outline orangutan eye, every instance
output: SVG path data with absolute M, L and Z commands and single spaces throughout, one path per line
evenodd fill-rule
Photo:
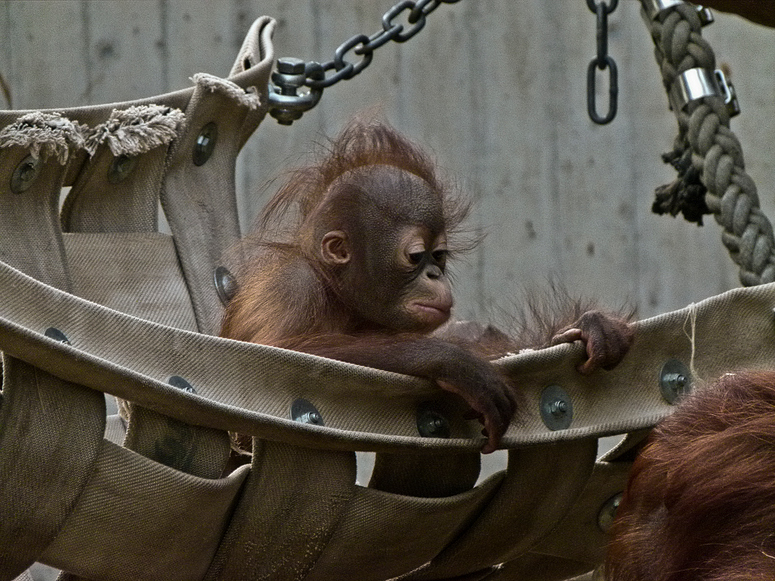
M 413 252 L 408 254 L 409 259 L 412 264 L 415 265 L 419 265 L 422 261 L 425 254 L 424 252 Z
M 432 256 L 434 260 L 438 265 L 443 267 L 445 265 L 446 261 L 449 251 L 445 249 L 441 249 L 433 252 Z

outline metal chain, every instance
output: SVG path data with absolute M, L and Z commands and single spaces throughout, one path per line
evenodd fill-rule
M 323 90 L 341 81 L 350 79 L 364 70 L 372 61 L 374 51 L 390 41 L 404 42 L 415 36 L 425 25 L 427 16 L 442 4 L 454 4 L 460 0 L 401 0 L 386 12 L 382 18 L 382 29 L 370 36 L 358 34 L 345 41 L 335 50 L 334 58 L 321 64 L 313 61 L 305 62 L 299 59 L 289 58 L 278 59 L 277 70 L 272 76 L 273 85 L 269 85 L 269 102 L 270 114 L 282 124 L 289 125 L 306 111 L 315 106 L 319 100 Z M 309 87 L 309 92 L 300 95 L 296 92 L 303 86 Z M 348 59 L 350 53 L 360 57 L 356 62 Z M 396 22 L 400 16 L 405 18 L 405 23 Z
M 586 0 L 589 10 L 596 14 L 597 24 L 597 55 L 589 64 L 587 72 L 587 102 L 588 114 L 592 121 L 598 124 L 607 124 L 614 119 L 617 111 L 618 89 L 618 73 L 616 63 L 608 53 L 608 15 L 614 11 L 618 4 L 618 0 L 611 0 L 609 5 L 603 1 L 597 3 L 593 0 Z M 596 68 L 602 71 L 609 69 L 609 109 L 605 116 L 601 116 L 597 111 L 596 98 L 596 85 L 595 80 Z

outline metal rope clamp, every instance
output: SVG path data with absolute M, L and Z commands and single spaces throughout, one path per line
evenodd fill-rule
M 696 68 L 685 71 L 676 77 L 670 95 L 670 104 L 675 111 L 680 111 L 690 103 L 704 97 L 723 97 L 730 117 L 740 114 L 740 106 L 734 86 L 727 79 L 723 72 L 718 69 L 712 72 L 702 68 Z M 663 17 L 667 11 L 686 3 L 682 0 L 640 0 L 643 10 L 642 14 L 647 24 Z M 695 9 L 703 27 L 714 22 L 713 13 L 707 8 L 697 5 Z
M 676 111 L 680 111 L 691 102 L 706 97 L 714 96 L 723 98 L 730 118 L 740 113 L 740 108 L 736 93 L 732 84 L 728 81 L 721 70 L 710 71 L 703 68 L 694 68 L 677 75 L 673 84 L 670 97 L 671 103 Z
M 679 5 L 686 4 L 683 0 L 641 0 L 643 11 L 643 16 L 647 21 L 652 21 L 661 17 L 663 13 L 672 8 Z M 714 18 L 711 10 L 700 5 L 695 6 L 702 25 L 703 27 L 714 22 Z
M 687 104 L 698 99 L 711 96 L 723 97 L 730 118 L 740 113 L 740 107 L 734 87 L 726 78 L 721 70 L 710 71 L 702 68 L 694 68 L 677 75 L 670 93 L 671 108 L 680 112 Z M 688 4 L 682 0 L 641 0 L 642 8 L 642 15 L 647 24 L 660 19 L 669 11 L 680 5 Z M 698 4 L 695 8 L 703 27 L 714 22 L 714 18 L 711 10 Z

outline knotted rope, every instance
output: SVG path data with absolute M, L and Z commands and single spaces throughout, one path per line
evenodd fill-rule
M 658 213 L 683 214 L 686 219 L 702 224 L 702 214 L 713 213 L 716 220 L 723 228 L 722 241 L 740 270 L 740 281 L 745 287 L 775 281 L 775 241 L 771 224 L 761 211 L 755 183 L 745 171 L 741 145 L 729 126 L 729 116 L 723 99 L 717 95 L 694 100 L 681 109 L 674 107 L 679 129 L 673 151 L 662 156 L 665 161 L 672 164 L 678 172 L 678 178 L 671 184 L 657 188 L 653 210 Z M 710 45 L 701 37 L 701 20 L 694 6 L 684 3 L 649 21 L 650 31 L 655 44 L 655 55 L 661 71 L 664 85 L 669 95 L 677 76 L 692 68 L 715 69 L 715 57 Z

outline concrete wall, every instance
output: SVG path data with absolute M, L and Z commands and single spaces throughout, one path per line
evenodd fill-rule
M 623 0 L 611 16 L 609 50 L 620 70 L 619 115 L 610 126 L 594 126 L 586 114 L 586 67 L 595 52 L 595 19 L 583 0 L 464 0 L 441 7 L 429 17 L 427 27 L 407 44 L 387 44 L 376 53 L 372 65 L 358 77 L 326 90 L 318 107 L 289 128 L 267 119 L 239 158 L 238 180 L 244 223 L 248 225 L 271 191 L 262 187 L 283 168 L 300 160 L 320 136 L 335 133 L 352 113 L 378 105 L 392 124 L 431 148 L 446 169 L 478 200 L 472 223 L 488 233 L 485 242 L 455 269 L 459 317 L 496 319 L 518 299 L 521 286 L 542 283 L 549 275 L 565 283 L 571 290 L 615 305 L 630 300 L 644 317 L 668 311 L 737 286 L 737 272 L 720 241 L 720 230 L 711 217 L 703 228 L 650 213 L 654 188 L 674 178 L 659 156 L 672 145 L 676 124 L 668 108 L 637 1 Z M 335 47 L 356 33 L 370 34 L 380 29 L 380 18 L 394 0 L 55 0 L 13 0 L 0 3 L 0 73 L 9 87 L 13 108 L 49 108 L 134 99 L 188 86 L 194 72 L 226 75 L 252 19 L 266 13 L 277 19 L 276 54 L 323 61 L 332 58 Z M 717 22 L 703 33 L 731 72 L 744 111 L 732 124 L 743 144 L 749 171 L 758 184 L 765 214 L 775 215 L 771 186 L 775 181 L 775 32 L 735 17 L 717 14 Z

